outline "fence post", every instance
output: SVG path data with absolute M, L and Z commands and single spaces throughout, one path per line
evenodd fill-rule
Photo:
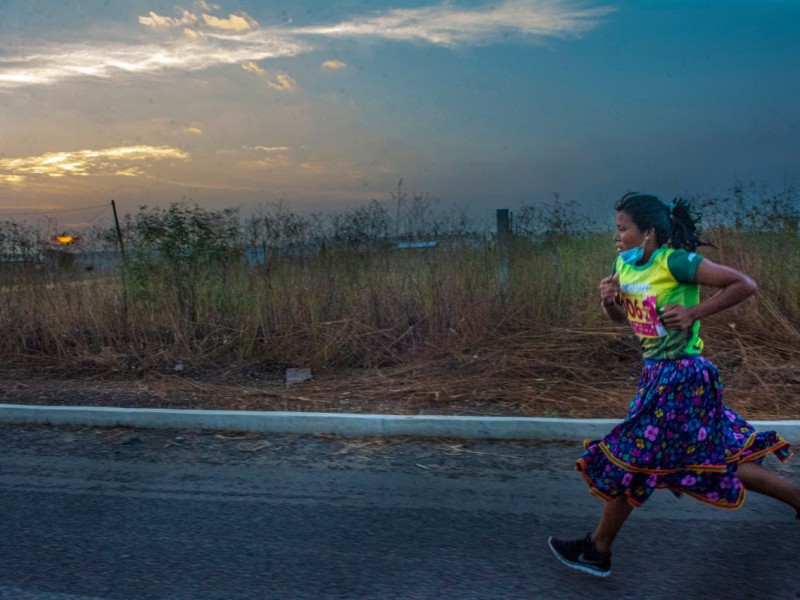
M 500 261 L 499 276 L 499 292 L 502 305 L 505 306 L 507 300 L 509 280 L 509 271 L 510 253 L 509 248 L 511 236 L 511 223 L 512 215 L 508 209 L 498 209 L 496 214 L 497 224 L 497 230 L 496 237 Z

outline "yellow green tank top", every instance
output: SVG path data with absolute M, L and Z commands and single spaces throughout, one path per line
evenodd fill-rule
M 695 275 L 702 258 L 697 253 L 662 246 L 653 253 L 645 265 L 627 265 L 618 256 L 611 273 L 618 273 L 621 293 L 621 300 L 632 328 L 641 345 L 644 359 L 653 360 L 675 359 L 702 353 L 703 343 L 699 336 L 700 321 L 695 321 L 692 327 L 684 330 L 666 329 L 659 317 L 661 308 L 668 304 L 679 304 L 686 307 L 695 306 L 699 301 L 699 287 L 695 282 Z

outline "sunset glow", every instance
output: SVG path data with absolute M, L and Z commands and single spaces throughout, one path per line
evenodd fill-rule
M 448 203 L 481 211 L 562 197 L 588 207 L 607 206 L 628 189 L 646 190 L 665 196 L 719 193 L 742 181 L 773 189 L 793 185 L 800 169 L 800 123 L 794 116 L 800 100 L 800 82 L 795 73 L 800 41 L 790 24 L 800 22 L 800 2 L 637 0 L 467 0 L 334 3 L 312 0 L 301 7 L 290 1 L 219 3 L 187 0 L 174 5 L 149 1 L 48 3 L 43 0 L 9 0 L 0 4 L 0 205 L 18 210 L 63 209 L 116 197 L 122 210 L 189 200 L 210 208 L 239 206 L 249 210 L 277 200 L 301 211 L 332 210 L 390 197 L 398 182 Z
M 0 181 L 8 181 L 19 184 L 32 177 L 49 177 L 56 178 L 68 176 L 85 177 L 96 175 L 120 175 L 127 176 L 145 174 L 144 167 L 154 161 L 167 159 L 188 160 L 189 155 L 178 149 L 167 147 L 133 146 L 95 150 L 83 150 L 67 152 L 49 152 L 39 156 L 0 159 Z

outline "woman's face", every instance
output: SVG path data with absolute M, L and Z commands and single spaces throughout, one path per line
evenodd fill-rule
M 644 242 L 645 236 L 645 232 L 639 229 L 631 218 L 629 214 L 624 211 L 617 211 L 616 216 L 616 232 L 614 236 L 614 240 L 618 252 L 622 252 L 640 246 Z

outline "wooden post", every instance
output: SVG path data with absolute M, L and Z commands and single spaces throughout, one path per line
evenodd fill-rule
M 497 231 L 496 236 L 500 261 L 499 272 L 499 289 L 501 302 L 504 307 L 507 300 L 509 282 L 510 254 L 509 247 L 511 236 L 511 212 L 507 209 L 498 209 L 496 214 L 497 224 Z

